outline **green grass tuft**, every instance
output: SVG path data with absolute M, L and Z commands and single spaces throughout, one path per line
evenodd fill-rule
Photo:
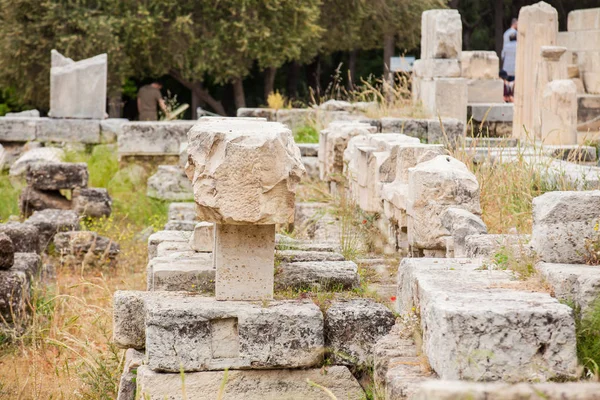
M 319 143 L 319 133 L 315 127 L 309 125 L 301 126 L 294 130 L 294 139 L 296 143 Z
M 583 316 L 579 309 L 575 307 L 576 321 L 577 349 L 578 359 L 583 366 L 587 377 L 600 377 L 600 296 L 589 306 L 588 310 Z

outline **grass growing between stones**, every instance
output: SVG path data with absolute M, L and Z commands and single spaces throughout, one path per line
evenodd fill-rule
M 312 143 L 314 144 L 319 143 L 319 133 L 316 128 L 312 125 L 304 125 L 298 127 L 294 129 L 294 141 L 297 143 Z
M 579 309 L 575 307 L 577 343 L 577 350 L 578 358 L 584 369 L 584 377 L 600 381 L 600 296 L 589 306 L 589 310 L 583 316 Z
M 18 215 L 19 211 L 18 204 L 18 200 L 22 185 L 11 182 L 7 171 L 4 172 L 0 172 L 0 222 L 5 222 L 10 215 Z
M 50 279 L 34 288 L 30 304 L 31 322 L 24 330 L 9 330 L 0 340 L 0 399 L 116 399 L 124 352 L 112 345 L 112 295 L 117 290 L 145 290 L 145 272 L 147 261 L 147 235 L 153 230 L 161 228 L 166 221 L 167 204 L 146 198 L 146 172 L 134 166 L 119 170 L 115 147 L 97 145 L 90 153 L 68 153 L 67 160 L 87 162 L 90 174 L 90 186 L 106 187 L 113 199 L 113 213 L 110 218 L 82 222 L 82 228 L 96 231 L 120 244 L 121 250 L 115 265 L 63 265 L 56 256 L 45 256 L 44 263 L 56 266 L 56 279 Z M 7 176 L 3 175 L 0 179 L 0 210 L 2 218 L 18 214 L 17 201 L 19 190 L 11 186 Z

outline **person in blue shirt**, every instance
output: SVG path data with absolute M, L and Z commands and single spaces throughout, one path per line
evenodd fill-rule
M 517 40 L 517 31 L 518 21 L 516 18 L 512 18 L 511 27 L 504 32 L 503 37 L 503 47 L 501 55 L 502 57 L 502 70 L 506 71 L 508 81 L 514 81 L 515 71 L 516 48 Z

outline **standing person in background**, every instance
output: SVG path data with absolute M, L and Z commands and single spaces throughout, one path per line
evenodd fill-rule
M 137 99 L 138 112 L 140 121 L 157 121 L 157 117 L 158 105 L 161 109 L 167 116 L 169 113 L 162 96 L 160 89 L 162 88 L 162 84 L 156 81 L 144 86 L 139 89 Z
M 510 82 L 514 81 L 515 73 L 516 46 L 517 42 L 517 31 L 518 21 L 516 18 L 512 18 L 511 27 L 504 32 L 503 39 L 503 49 L 501 54 L 502 58 L 502 70 L 506 72 L 507 76 L 506 80 Z

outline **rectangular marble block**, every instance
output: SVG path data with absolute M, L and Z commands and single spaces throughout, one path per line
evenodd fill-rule
M 217 271 L 216 278 L 216 300 L 267 300 L 273 298 L 274 270 L 275 225 L 226 225 L 216 224 L 214 259 Z

